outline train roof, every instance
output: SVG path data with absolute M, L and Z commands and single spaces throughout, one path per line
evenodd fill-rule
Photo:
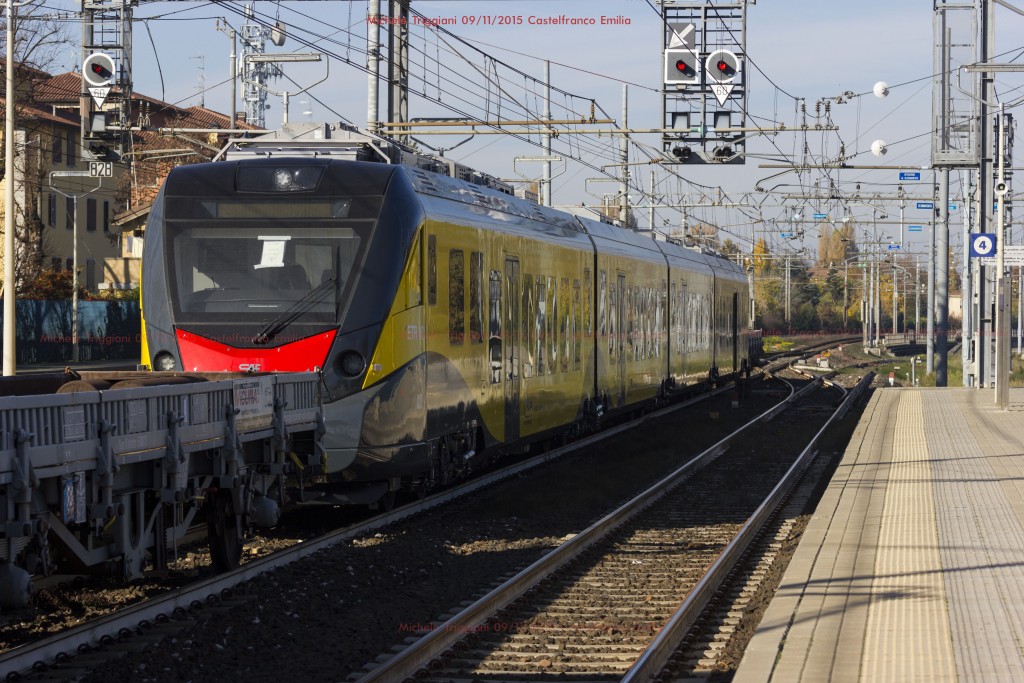
M 401 167 L 408 175 L 416 192 L 423 195 L 434 196 L 491 211 L 497 211 L 528 219 L 574 232 L 583 232 L 582 227 L 569 215 L 524 199 L 460 179 L 431 172 L 420 168 L 410 167 Z
M 656 259 L 664 263 L 664 259 L 656 243 L 647 235 L 588 218 L 576 216 L 576 219 L 586 231 L 594 238 L 598 251 L 625 250 L 635 255 L 639 253 L 646 253 L 647 258 Z
M 593 239 L 599 251 L 621 251 L 635 254 L 646 253 L 649 259 L 667 259 L 670 265 L 695 269 L 707 269 L 721 276 L 739 279 L 745 277 L 740 266 L 720 256 L 703 253 L 672 242 L 657 241 L 649 235 L 590 218 L 571 208 L 563 210 L 542 206 L 533 201 L 508 194 L 505 188 L 492 188 L 416 166 L 370 162 L 338 157 L 291 155 L 286 147 L 276 156 L 245 156 L 227 161 L 184 166 L 176 169 L 165 189 L 172 194 L 201 195 L 219 194 L 233 190 L 234 178 L 228 181 L 223 172 L 225 164 L 233 167 L 282 163 L 288 165 L 299 163 L 335 168 L 336 182 L 343 178 L 351 191 L 362 194 L 383 191 L 395 171 L 404 174 L 428 211 L 439 210 L 452 215 L 464 214 L 456 206 L 464 207 L 466 218 L 478 220 L 485 215 L 512 229 L 522 229 L 548 234 Z M 361 172 L 354 174 L 339 173 L 338 168 L 357 163 Z M 427 198 L 435 198 L 443 202 L 423 201 Z M 502 215 L 516 220 L 502 220 Z
M 455 202 L 478 209 L 472 215 L 479 220 L 480 209 L 493 217 L 495 212 L 521 218 L 527 221 L 514 221 L 520 226 L 542 231 L 552 228 L 589 235 L 594 240 L 599 251 L 618 251 L 629 252 L 635 255 L 646 252 L 649 258 L 660 260 L 667 259 L 670 265 L 713 272 L 717 275 L 738 279 L 745 277 L 742 268 L 726 258 L 694 250 L 675 243 L 656 241 L 650 235 L 623 228 L 582 215 L 580 211 L 567 211 L 542 206 L 532 201 L 511 195 L 461 179 L 440 174 L 420 168 L 401 166 L 410 179 L 417 194 Z

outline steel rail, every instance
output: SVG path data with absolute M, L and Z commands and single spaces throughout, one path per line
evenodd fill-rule
M 783 401 L 744 425 L 709 448 L 672 473 L 532 564 L 379 666 L 358 679 L 358 683 L 402 680 L 413 675 L 478 627 L 507 605 L 533 588 L 547 577 L 590 547 L 604 539 L 609 533 L 654 503 L 698 468 L 722 454 L 746 429 L 759 422 L 771 419 L 804 394 L 821 385 L 816 379 L 798 391 L 790 383 L 790 395 Z
M 212 595 L 217 595 L 257 576 L 297 561 L 349 539 L 411 517 L 544 464 L 648 422 L 701 402 L 711 397 L 727 391 L 732 387 L 725 385 L 686 401 L 659 409 L 623 424 L 615 426 L 492 473 L 480 477 L 377 516 L 249 562 L 229 572 L 205 579 L 111 614 L 95 618 L 65 631 L 10 650 L 0 655 L 0 671 L 29 673 L 34 666 L 54 661 L 60 656 L 71 655 L 81 648 L 94 645 L 147 621 L 152 622 L 162 615 L 169 615 L 181 608 L 186 609 Z
M 837 420 L 841 419 L 870 383 L 874 376 L 873 372 L 867 374 L 850 393 L 825 424 L 814 437 L 774 489 L 747 521 L 736 536 L 725 548 L 645 651 L 621 679 L 621 683 L 636 683 L 653 680 L 662 670 L 672 655 L 678 650 L 683 639 L 695 623 L 729 573 L 733 570 L 757 535 L 774 514 L 817 453 L 816 447 L 821 438 Z

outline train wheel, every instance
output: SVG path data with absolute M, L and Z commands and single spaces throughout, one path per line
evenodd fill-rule
M 218 572 L 225 572 L 237 567 L 240 561 L 242 549 L 242 540 L 232 498 L 230 491 L 218 491 L 209 510 L 207 523 L 209 544 L 213 568 Z
M 395 506 L 397 493 L 393 490 L 390 490 L 383 495 L 377 504 L 378 508 L 381 512 L 389 512 L 393 510 Z

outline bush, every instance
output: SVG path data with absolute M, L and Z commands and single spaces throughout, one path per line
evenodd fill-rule
M 46 300 L 66 300 L 72 298 L 73 277 L 71 270 L 62 270 L 44 269 L 33 279 L 24 284 L 17 296 L 23 299 Z M 80 300 L 91 300 L 96 297 L 79 283 L 78 294 Z

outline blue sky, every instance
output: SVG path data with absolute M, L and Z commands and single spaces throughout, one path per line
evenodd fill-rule
M 929 166 L 930 148 L 926 133 L 931 127 L 932 3 L 922 0 L 760 0 L 749 7 L 746 74 L 749 116 L 795 124 L 801 98 L 812 112 L 817 101 L 850 91 L 858 95 L 844 104 L 830 103 L 838 133 L 786 134 L 749 141 L 747 153 L 799 159 L 805 145 L 815 154 L 835 155 L 841 138 L 851 163 Z M 481 50 L 478 54 L 462 46 L 458 57 L 434 33 L 413 29 L 418 48 L 468 72 L 486 67 L 485 52 L 529 76 L 541 78 L 544 58 L 552 61 L 552 82 L 559 90 L 596 100 L 603 111 L 616 120 L 621 116 L 622 82 L 629 83 L 629 125 L 635 128 L 659 128 L 662 45 L 661 22 L 652 0 L 413 0 L 412 8 L 429 17 L 456 18 L 458 25 L 446 27 Z M 204 64 L 205 105 L 221 111 L 229 110 L 228 61 L 230 42 L 216 27 L 215 16 L 239 27 L 238 3 L 145 2 L 136 11 L 136 18 L 150 20 L 136 26 L 133 62 L 136 90 L 180 104 L 198 104 L 199 65 Z M 366 0 L 347 2 L 277 2 L 257 1 L 257 13 L 282 19 L 291 35 L 281 51 L 310 51 L 299 42 L 304 37 L 341 59 L 331 59 L 330 79 L 305 95 L 292 96 L 291 120 L 348 120 L 360 126 L 366 123 L 366 73 L 343 62 L 365 63 Z M 797 192 L 811 188 L 819 173 L 795 174 L 757 168 L 764 159 L 750 158 L 744 167 L 677 166 L 686 181 L 660 180 L 659 190 L 710 196 L 738 197 L 759 183 Z M 516 170 L 534 173 L 537 165 L 513 167 L 512 156 L 541 154 L 540 149 L 518 140 L 481 135 L 449 151 L 447 155 L 500 177 L 514 177 Z M 613 191 L 614 184 L 585 183 L 596 171 L 570 163 L 555 181 L 555 203 L 597 204 L 596 194 Z M 751 237 L 750 212 L 708 208 L 691 212 L 692 218 L 720 225 L 725 234 L 746 242 Z M 897 171 L 846 171 L 831 175 L 847 191 L 860 182 L 866 192 L 895 192 Z M 996 14 L 997 51 L 1009 51 L 1024 43 L 1024 18 L 1000 7 Z M 628 24 L 576 26 L 536 25 L 529 18 L 564 15 L 599 19 L 604 16 L 628 19 Z M 288 74 L 300 85 L 320 79 L 324 67 L 288 66 Z M 452 115 L 435 104 L 414 98 L 410 103 L 410 116 Z M 889 142 L 888 155 L 881 160 L 866 152 L 876 138 Z M 519 88 L 527 79 L 501 67 L 502 84 Z M 886 100 L 867 94 L 878 80 L 893 86 Z M 280 98 L 270 97 L 269 126 L 281 120 Z M 659 210 L 657 223 L 679 224 L 679 213 Z M 461 137 L 428 139 L 430 143 L 451 148 Z M 766 217 L 786 216 L 786 206 L 768 207 L 764 209 Z M 1000 77 L 1002 91 L 1017 87 L 1013 74 Z M 657 134 L 637 138 L 654 148 L 661 147 Z M 512 17 L 512 25 L 494 25 L 495 17 Z M 616 158 L 594 159 L 594 166 L 615 163 Z M 830 207 L 807 207 L 811 211 L 831 212 Z M 299 89 L 278 81 L 274 87 Z M 67 64 L 78 63 L 73 50 Z M 612 145 L 607 138 L 593 144 Z M 648 171 L 641 171 L 645 187 Z

